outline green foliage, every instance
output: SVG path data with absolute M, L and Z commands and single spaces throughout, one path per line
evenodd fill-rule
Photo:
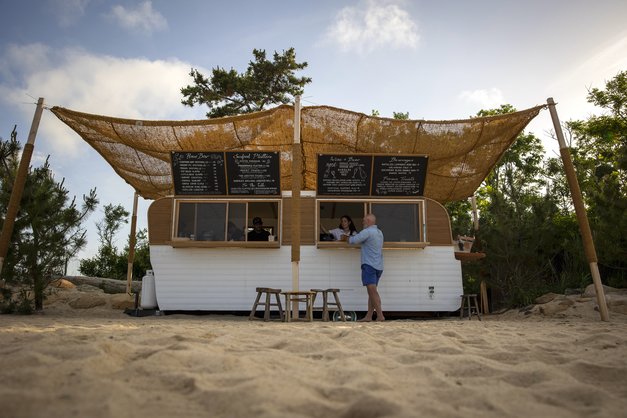
M 5 314 L 17 314 L 28 315 L 34 313 L 33 301 L 29 290 L 25 287 L 14 287 L 13 289 L 9 288 L 4 288 L 0 289 L 0 313 Z
M 399 120 L 408 120 L 409 118 L 409 112 L 404 112 L 406 113 L 400 112 L 394 112 L 393 110 L 393 118 Z M 380 117 L 380 112 L 376 109 L 372 109 L 371 114 L 371 116 L 378 117 Z
M 100 243 L 98 252 L 94 257 L 81 260 L 79 270 L 82 274 L 97 277 L 114 278 L 122 280 L 126 275 L 126 260 L 121 259 L 117 249 L 114 244 L 114 237 L 119 230 L 127 221 L 129 214 L 122 205 L 115 205 L 109 204 L 104 207 L 104 219 L 96 224 Z
M 573 121 L 566 124 L 572 136 L 574 145 L 572 150 L 573 160 L 586 206 L 596 248 L 602 278 L 610 285 L 618 287 L 627 287 L 627 207 L 627 71 L 623 71 L 606 83 L 605 90 L 593 89 L 589 92 L 588 101 L 603 108 L 606 112 L 603 116 L 593 116 L 585 121 Z
M 531 304 L 535 298 L 548 291 L 562 291 L 566 287 L 579 287 L 586 263 L 582 259 L 581 241 L 578 236 L 576 220 L 562 193 L 567 190 L 562 175 L 556 175 L 557 170 L 562 170 L 557 161 L 543 159 L 544 152 L 540 139 L 531 134 L 521 133 L 517 140 L 503 156 L 476 192 L 478 208 L 481 214 L 475 245 L 488 254 L 480 263 L 464 266 L 464 284 L 468 290 L 477 291 L 479 281 L 484 280 L 502 296 L 501 305 L 509 307 Z M 469 234 L 471 226 L 470 206 L 467 201 L 446 204 L 452 219 L 453 232 L 457 234 Z M 497 109 L 483 110 L 477 116 L 490 116 L 516 111 L 511 105 L 504 105 Z
M 27 305 L 34 304 L 34 310 L 43 309 L 44 290 L 54 276 L 64 274 L 65 264 L 86 244 L 85 231 L 81 225 L 88 214 L 92 212 L 98 203 L 94 188 L 88 196 L 84 196 L 81 208 L 77 207 L 75 199 L 69 200 L 69 191 L 63 187 L 63 181 L 56 182 L 47 158 L 42 166 L 35 168 L 29 168 L 19 211 L 16 218 L 10 247 L 3 267 L 2 278 L 22 295 L 15 309 L 27 313 Z M 14 128 L 10 141 L 0 140 L 0 205 L 2 213 L 6 212 L 19 160 L 21 148 L 17 140 L 17 134 Z
M 211 78 L 207 78 L 195 69 L 190 72 L 194 84 L 182 88 L 181 92 L 184 97 L 183 104 L 192 107 L 197 104 L 209 106 L 208 118 L 227 116 L 253 112 L 263 110 L 266 106 L 274 104 L 285 104 L 291 101 L 290 96 L 302 95 L 304 86 L 312 81 L 310 77 L 296 77 L 294 73 L 307 67 L 307 62 L 297 63 L 294 47 L 280 53 L 274 52 L 273 61 L 267 60 L 265 50 L 253 49 L 254 61 L 250 61 L 246 72 L 240 74 L 232 68 L 228 71 L 220 67 L 213 68 Z
M 477 291 L 479 282 L 484 279 L 502 298 L 502 305 L 510 307 L 527 305 L 540 295 L 548 291 L 562 292 L 567 288 L 582 288 L 591 283 L 588 263 L 585 258 L 577 220 L 561 160 L 555 158 L 543 159 L 544 153 L 539 140 L 533 135 L 522 133 L 476 192 L 481 217 L 478 244 L 488 256 L 480 262 L 463 266 L 465 290 Z M 605 84 L 605 89 L 590 89 L 588 100 L 606 111 L 604 115 L 591 117 L 584 121 L 570 121 L 567 126 L 573 144 L 571 151 L 592 231 L 603 281 L 613 287 L 627 287 L 627 142 L 627 72 L 622 72 Z M 468 202 L 463 201 L 446 204 L 451 217 L 454 234 L 468 234 L 471 225 Z M 511 105 L 504 105 L 497 109 L 483 110 L 477 116 L 489 116 L 516 111 Z
M 104 218 L 96 224 L 100 241 L 100 246 L 97 253 L 94 257 L 81 259 L 79 270 L 82 274 L 89 276 L 111 278 L 121 280 L 126 280 L 128 267 L 128 259 L 130 244 L 130 236 L 123 251 L 118 250 L 114 242 L 115 236 L 123 225 L 128 222 L 129 212 L 121 205 L 115 205 L 109 204 L 104 207 Z M 142 229 L 136 233 L 135 255 L 133 265 L 133 278 L 138 279 L 144 275 L 146 270 L 151 269 L 149 255 L 149 248 L 146 229 Z
M 457 237 L 459 235 L 466 235 L 470 236 L 474 235 L 473 230 L 471 212 L 471 203 L 467 200 L 460 200 L 462 201 L 446 202 L 445 207 L 450 217 L 453 237 Z
M 143 229 L 138 231 L 136 235 L 136 239 L 133 269 L 133 276 L 134 280 L 139 280 L 144 276 L 147 270 L 153 270 L 150 261 L 150 255 L 148 237 L 147 229 Z M 129 248 L 129 244 L 128 242 L 122 253 L 122 257 L 126 260 L 128 260 Z

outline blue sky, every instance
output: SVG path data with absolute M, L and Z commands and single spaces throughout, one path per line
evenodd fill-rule
M 561 120 L 581 119 L 600 112 L 585 101 L 588 87 L 603 87 L 605 82 L 627 67 L 627 0 L 428 1 L 379 0 L 253 1 L 154 0 L 150 1 L 62 0 L 0 0 L 0 137 L 8 139 L 15 123 L 22 143 L 27 138 L 37 97 L 44 97 L 47 106 L 61 106 L 84 112 L 135 119 L 203 119 L 207 109 L 181 106 L 180 88 L 190 84 L 189 70 L 193 67 L 208 75 L 212 67 L 219 66 L 244 71 L 255 47 L 270 53 L 295 47 L 298 60 L 310 63 L 300 75 L 312 77 L 303 97 L 303 105 L 329 105 L 369 114 L 375 108 L 384 116 L 391 116 L 393 111 L 409 112 L 411 119 L 461 119 L 475 115 L 478 111 L 508 103 L 521 110 L 545 102 L 548 96 L 556 99 Z M 94 224 L 102 218 L 102 206 L 108 203 L 132 205 L 133 190 L 123 182 L 93 149 L 49 112 L 44 112 L 35 147 L 34 165 L 41 163 L 49 154 L 52 167 L 73 195 L 81 196 L 96 186 L 102 204 L 87 222 L 89 243 L 80 256 L 93 255 L 98 245 Z M 552 127 L 548 112 L 543 111 L 527 129 L 543 139 L 550 155 L 558 148 L 547 132 Z M 140 199 L 138 226 L 146 226 L 146 210 L 150 202 Z M 121 233 L 117 240 L 121 246 L 125 240 Z

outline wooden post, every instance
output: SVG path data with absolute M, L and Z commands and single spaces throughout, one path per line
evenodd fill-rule
M 480 298 L 481 312 L 484 314 L 489 314 L 489 307 L 487 293 L 487 285 L 485 280 L 481 280 L 480 285 Z M 473 225 L 475 240 L 476 244 L 479 244 L 478 234 L 479 226 L 479 222 L 477 208 L 476 197 L 474 194 L 471 198 L 471 204 L 473 221 Z
M 299 272 L 300 250 L 300 205 L 301 178 L 302 176 L 302 156 L 300 138 L 300 114 L 301 109 L 300 96 L 296 96 L 294 108 L 294 139 L 292 149 L 292 208 L 291 217 L 292 221 L 291 230 L 291 251 L 292 273 L 292 291 L 299 291 Z M 298 317 L 298 303 L 294 305 L 295 317 Z
M 473 227 L 476 232 L 479 228 L 479 223 L 477 209 L 476 197 L 473 193 L 473 195 L 471 198 L 472 215 L 473 219 Z
M 27 142 L 24 146 L 20 163 L 15 178 L 7 211 L 0 236 L 0 273 L 2 270 L 3 264 L 7 254 L 13 231 L 16 217 L 19 210 L 21 199 L 29 168 L 31 159 L 34 149 L 34 144 L 44 105 L 44 98 L 39 98 L 31 126 Z
M 581 234 L 585 253 L 591 273 L 596 293 L 601 319 L 604 321 L 609 321 L 609 314 L 597 262 L 598 261 L 586 212 L 571 156 L 567 147 L 556 110 L 553 98 L 548 98 L 547 101 L 553 124 L 560 148 L 560 152 L 564 166 Z
M 137 206 L 138 204 L 138 194 L 136 191 L 134 194 L 133 208 L 129 240 L 129 252 L 128 256 L 127 277 L 127 282 L 126 291 L 128 295 L 132 294 L 132 288 L 133 266 L 135 253 L 136 237 Z

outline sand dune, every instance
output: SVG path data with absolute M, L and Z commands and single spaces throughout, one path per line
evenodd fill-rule
M 202 316 L 174 315 L 134 318 L 110 308 L 108 304 L 81 310 L 68 308 L 59 297 L 42 315 L 24 316 L 0 315 L 0 417 L 173 417 L 177 416 L 254 417 L 505 417 L 535 416 L 542 417 L 624 417 L 627 410 L 627 315 L 614 314 L 610 323 L 595 318 L 566 316 L 559 318 L 516 312 L 488 317 L 482 321 L 452 318 L 433 320 L 400 320 L 383 323 L 290 323 L 250 321 L 242 317 L 212 315 Z

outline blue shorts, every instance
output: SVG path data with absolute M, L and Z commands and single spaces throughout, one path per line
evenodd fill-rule
M 367 264 L 362 264 L 361 267 L 362 272 L 361 277 L 363 286 L 372 285 L 378 285 L 381 276 L 383 272 L 382 270 L 378 270 Z

